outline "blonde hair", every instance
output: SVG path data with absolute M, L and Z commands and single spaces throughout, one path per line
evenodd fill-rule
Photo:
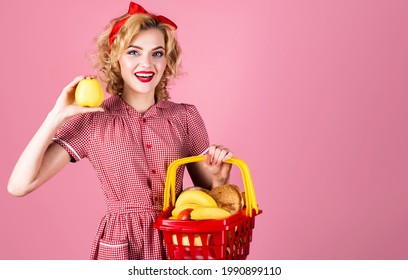
M 126 14 L 113 20 L 97 39 L 97 51 L 95 65 L 96 69 L 101 72 L 101 77 L 106 84 L 106 91 L 115 95 L 122 93 L 124 84 L 120 69 L 119 60 L 121 56 L 130 44 L 135 35 L 142 31 L 154 28 L 160 30 L 164 36 L 165 48 L 165 53 L 167 65 L 160 81 L 155 90 L 155 96 L 157 100 L 166 100 L 170 99 L 167 88 L 169 79 L 177 76 L 181 62 L 181 50 L 177 41 L 173 30 L 169 25 L 159 22 L 152 16 L 144 14 L 136 14 L 130 15 Z M 119 21 L 128 16 L 128 18 L 117 34 L 115 39 L 110 46 L 109 36 L 114 25 Z

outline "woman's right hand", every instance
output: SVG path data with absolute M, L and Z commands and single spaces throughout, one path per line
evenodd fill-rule
M 84 113 L 93 112 L 100 112 L 105 110 L 100 107 L 84 107 L 76 104 L 75 99 L 75 90 L 78 83 L 83 79 L 88 77 L 93 78 L 93 76 L 78 76 L 64 88 L 59 96 L 53 109 L 52 108 L 52 113 L 56 116 L 62 121 L 64 121 L 69 118 L 75 115 Z

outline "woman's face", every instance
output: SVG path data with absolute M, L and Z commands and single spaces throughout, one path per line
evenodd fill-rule
M 119 61 L 122 77 L 124 81 L 124 88 L 123 93 L 150 94 L 154 94 L 155 89 L 161 79 L 167 64 L 165 53 L 165 46 L 164 37 L 161 31 L 157 29 L 150 29 L 139 32 L 132 40 L 129 46 L 122 55 Z

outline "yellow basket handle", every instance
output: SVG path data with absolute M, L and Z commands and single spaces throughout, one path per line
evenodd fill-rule
M 164 191 L 164 201 L 163 210 L 167 209 L 170 205 L 169 206 L 171 196 L 171 205 L 175 205 L 175 197 L 176 193 L 175 189 L 176 183 L 176 176 L 177 168 L 181 165 L 201 161 L 205 158 L 202 154 L 198 156 L 195 156 L 183 158 L 174 161 L 168 166 L 166 180 Z M 246 214 L 248 216 L 252 216 L 252 210 L 255 209 L 257 215 L 259 211 L 254 190 L 252 179 L 247 164 L 243 161 L 237 158 L 231 158 L 225 162 L 238 166 L 241 172 L 245 192 Z

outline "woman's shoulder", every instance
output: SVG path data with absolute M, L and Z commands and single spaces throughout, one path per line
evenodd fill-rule
M 91 123 L 102 122 L 107 119 L 110 119 L 110 116 L 115 115 L 120 115 L 123 111 L 124 110 L 116 96 L 113 96 L 106 98 L 101 105 L 101 107 L 105 110 L 101 112 L 90 112 L 82 114 L 77 115 L 71 118 L 72 120 L 73 121 Z
M 101 106 L 107 112 L 115 112 L 123 110 L 125 107 L 123 103 L 124 103 L 121 99 L 119 95 L 112 95 L 104 100 Z
M 188 113 L 186 114 L 192 113 L 197 111 L 197 109 L 195 105 L 187 103 L 179 103 L 171 101 L 160 101 L 157 105 L 159 108 L 171 114 L 180 114 L 180 113 L 184 114 Z

